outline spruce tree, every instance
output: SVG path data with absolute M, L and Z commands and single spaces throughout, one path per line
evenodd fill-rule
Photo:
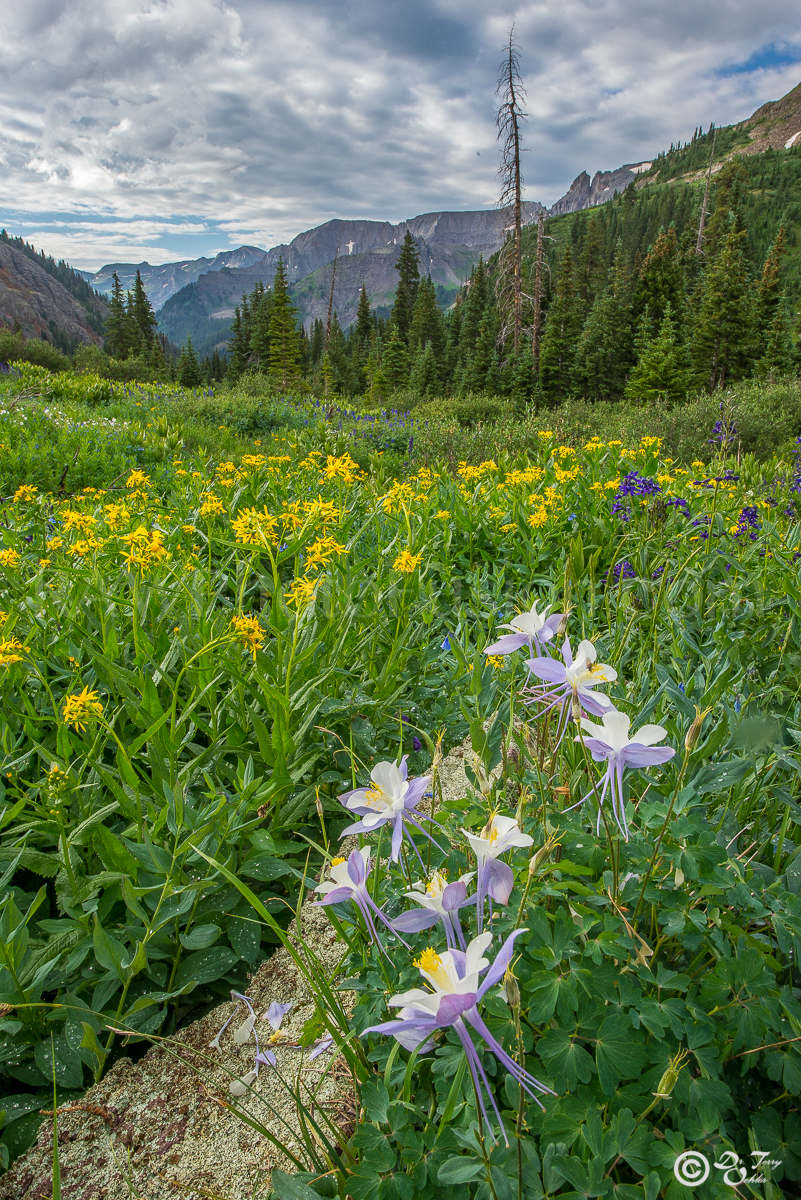
M 137 269 L 132 302 L 132 313 L 139 337 L 139 346 L 141 351 L 146 351 L 152 346 L 157 334 L 157 320 L 145 290 L 139 269 Z
M 108 354 L 117 359 L 125 359 L 129 351 L 127 340 L 126 310 L 123 290 L 116 270 L 112 278 L 112 290 L 109 302 L 109 313 L 106 324 L 105 335 L 105 348 Z
M 692 359 L 699 383 L 711 390 L 747 376 L 754 354 L 754 315 L 749 274 L 743 246 L 744 235 L 732 220 L 730 230 L 718 255 L 705 272 L 700 291 L 700 301 L 692 344 Z
M 176 373 L 178 382 L 185 387 L 190 388 L 199 386 L 203 381 L 203 375 L 195 354 L 190 336 L 182 350 L 179 360 Z
M 670 305 L 665 311 L 657 333 L 651 337 L 641 335 L 638 339 L 639 356 L 624 389 L 626 398 L 644 402 L 674 401 L 683 397 L 687 391 L 690 379 L 685 347 L 677 338 Z M 649 325 L 647 312 L 643 321 L 644 330 Z
M 424 346 L 418 349 L 410 377 L 409 383 L 412 390 L 422 397 L 429 397 L 437 395 L 439 391 L 439 375 L 437 362 L 431 342 L 426 342 Z
M 297 380 L 299 374 L 300 344 L 295 320 L 296 310 L 289 297 L 287 280 L 283 260 L 280 258 L 273 282 L 269 321 L 269 372 L 285 388 Z
M 763 351 L 755 367 L 755 374 L 761 378 L 778 378 L 790 376 L 795 373 L 794 355 L 789 316 L 786 302 L 782 299 L 777 306 L 773 319 L 763 335 Z
M 443 318 L 436 299 L 435 287 L 429 275 L 419 286 L 413 312 L 409 333 L 409 349 L 414 354 L 427 344 L 431 344 L 439 373 L 444 359 L 446 338 Z
M 581 304 L 576 294 L 572 253 L 569 244 L 565 249 L 557 271 L 554 296 L 546 315 L 540 355 L 540 386 L 545 397 L 555 401 L 563 399 L 572 394 L 574 383 L 574 370 L 576 346 L 583 325 Z
M 407 386 L 409 374 L 409 361 L 407 348 L 397 325 L 393 324 L 388 342 L 385 343 L 382 364 L 382 371 L 388 387 L 392 392 Z
M 399 280 L 391 315 L 391 322 L 398 330 L 404 342 L 407 342 L 419 283 L 419 256 L 413 237 L 407 228 L 399 257 L 395 265 L 399 275 Z
M 229 356 L 228 375 L 230 379 L 234 381 L 238 380 L 247 367 L 249 352 L 249 348 L 246 336 L 240 307 L 236 306 L 229 347 Z

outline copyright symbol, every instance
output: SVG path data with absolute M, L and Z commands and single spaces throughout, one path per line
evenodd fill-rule
M 673 1169 L 675 1178 L 683 1185 L 690 1188 L 696 1187 L 703 1183 L 708 1177 L 710 1172 L 710 1166 L 706 1157 L 697 1151 L 689 1150 L 679 1155 L 675 1161 Z

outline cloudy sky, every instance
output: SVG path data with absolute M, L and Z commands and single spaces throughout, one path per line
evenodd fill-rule
M 796 0 L 540 0 L 518 4 L 494 0 L 96 0 L 3 0 L 0 73 L 0 225 L 86 270 L 114 261 L 165 263 L 250 243 L 268 248 L 332 217 L 396 220 L 433 210 L 492 207 L 497 197 L 496 76 L 508 30 L 514 20 L 527 96 L 525 198 L 552 203 L 577 174 L 649 158 L 672 141 L 690 138 L 695 126 L 738 121 L 801 82 L 801 9 Z

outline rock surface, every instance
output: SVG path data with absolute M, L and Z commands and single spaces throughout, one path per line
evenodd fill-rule
M 58 1132 L 62 1200 L 253 1200 L 268 1196 L 272 1167 L 291 1169 L 289 1162 L 267 1139 L 232 1113 L 228 1088 L 232 1078 L 243 1076 L 253 1064 L 254 1044 L 234 1045 L 230 1027 L 220 1040 L 220 1053 L 208 1046 L 235 1007 L 228 1001 L 151 1050 L 136 1063 L 123 1058 L 79 1101 L 59 1109 Z M 277 1070 L 291 1086 L 298 1077 L 337 1124 L 351 1129 L 357 1116 L 353 1084 L 343 1059 L 325 1052 L 312 1061 L 296 1045 L 276 1045 Z M 247 989 L 259 1018 L 257 1030 L 263 1042 L 270 1031 L 262 1016 L 271 1002 L 295 1002 L 281 1027 L 292 1042 L 314 1010 L 313 996 L 287 950 L 282 947 L 258 968 Z M 262 1067 L 251 1094 L 237 1103 L 304 1159 L 294 1100 L 268 1067 Z M 45 1119 L 35 1145 L 0 1178 L 0 1200 L 50 1200 L 52 1193 L 52 1123 Z M 343 949 L 324 910 L 306 900 L 300 912 L 303 939 L 312 946 L 333 982 L 338 978 Z M 439 773 L 445 801 L 465 794 L 464 747 L 456 747 L 443 761 Z M 352 1006 L 352 994 L 342 992 L 344 1007 Z
M 19 328 L 26 337 L 43 337 L 48 341 L 54 325 L 72 341 L 102 345 L 102 337 L 89 325 L 87 312 L 62 284 L 23 252 L 0 240 L 0 327 Z

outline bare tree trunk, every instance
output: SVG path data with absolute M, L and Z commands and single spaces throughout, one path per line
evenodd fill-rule
M 538 372 L 541 334 L 543 275 L 544 251 L 544 210 L 540 209 L 538 218 L 534 285 L 532 334 L 532 355 L 535 373 Z
M 705 186 L 699 222 L 697 238 L 695 250 L 696 254 L 700 256 L 703 252 L 703 241 L 705 222 L 708 211 L 707 207 L 710 187 L 711 172 L 713 164 L 716 135 L 716 129 L 714 129 L 709 161 L 706 176 Z
M 519 347 L 522 330 L 522 183 L 520 123 L 526 115 L 521 106 L 525 91 L 520 73 L 518 53 L 514 43 L 514 25 L 510 31 L 507 52 L 501 66 L 496 91 L 501 99 L 496 121 L 499 139 L 503 138 L 500 172 L 502 183 L 499 203 L 501 207 L 510 207 L 512 216 L 511 245 L 501 259 L 497 289 L 502 321 L 501 340 L 505 340 L 511 334 L 515 353 Z

